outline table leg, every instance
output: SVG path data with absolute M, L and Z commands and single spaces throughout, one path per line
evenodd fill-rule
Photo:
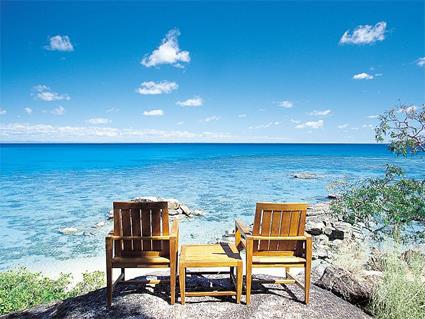
M 181 304 L 184 305 L 185 303 L 185 279 L 186 271 L 185 266 L 181 265 L 179 267 L 179 278 L 180 294 Z
M 237 279 L 237 285 L 236 289 L 237 294 L 236 299 L 237 299 L 237 303 L 240 304 L 241 296 L 242 292 L 243 274 L 243 264 L 241 264 L 237 266 L 237 276 L 236 281 Z

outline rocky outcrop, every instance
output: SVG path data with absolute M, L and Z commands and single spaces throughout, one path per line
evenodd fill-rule
M 293 173 L 292 176 L 293 178 L 300 179 L 316 179 L 320 178 L 320 176 L 314 173 L 304 172 L 299 172 L 297 173 Z
M 340 298 L 328 291 L 314 286 L 311 289 L 309 306 L 303 304 L 303 291 L 293 284 L 287 290 L 278 285 L 268 285 L 267 290 L 254 283 L 250 306 L 245 306 L 245 295 L 242 296 L 242 304 L 236 304 L 234 298 L 218 297 L 187 297 L 185 305 L 176 304 L 172 306 L 169 303 L 169 285 L 158 285 L 154 287 L 138 285 L 126 285 L 118 284 L 114 292 L 112 309 L 106 309 L 106 290 L 102 289 L 77 297 L 58 302 L 40 306 L 21 312 L 11 314 L 4 317 L 9 319 L 16 318 L 87 318 L 150 318 L 154 319 L 183 318 L 189 319 L 194 318 L 216 319 L 239 318 L 341 318 L 360 319 L 371 318 L 359 308 Z M 186 277 L 187 291 L 211 289 L 233 289 L 227 276 L 208 276 L 209 281 L 203 276 L 191 276 Z M 164 273 L 164 279 L 168 278 L 168 274 Z

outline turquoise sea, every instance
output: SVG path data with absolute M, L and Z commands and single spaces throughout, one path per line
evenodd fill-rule
M 204 210 L 205 216 L 182 222 L 181 227 L 181 242 L 208 242 L 220 237 L 225 230 L 232 228 L 234 219 L 239 217 L 248 222 L 252 221 L 256 201 L 303 201 L 311 203 L 325 200 L 328 194 L 327 185 L 334 180 L 344 178 L 355 180 L 384 173 L 386 162 L 402 166 L 409 176 L 425 178 L 425 156 L 421 155 L 411 158 L 398 158 L 389 152 L 385 145 L 365 144 L 0 144 L 0 230 L 1 234 L 0 259 L 0 269 L 53 259 L 64 260 L 72 258 L 104 255 L 104 236 L 112 225 L 108 221 L 104 227 L 94 228 L 95 224 L 105 219 L 114 200 L 124 200 L 139 196 L 159 196 L 165 198 L 175 198 L 187 204 L 190 208 Z M 294 179 L 291 173 L 306 172 L 317 174 L 321 178 L 308 180 Z M 80 232 L 76 235 L 63 235 L 58 230 L 65 227 L 76 227 Z

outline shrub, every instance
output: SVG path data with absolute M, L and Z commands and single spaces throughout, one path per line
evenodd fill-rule
M 383 279 L 374 292 L 372 299 L 372 310 L 377 319 L 421 319 L 425 318 L 425 283 L 424 279 L 425 274 L 424 270 L 425 258 L 419 254 L 414 254 L 403 260 L 400 256 L 394 252 L 386 258 L 384 265 L 384 275 Z
M 331 202 L 331 210 L 336 214 L 342 215 L 345 220 L 351 223 L 354 223 L 359 221 L 368 222 L 372 220 L 385 223 L 383 225 L 392 225 L 396 231 L 404 224 L 414 220 L 425 220 L 425 180 L 418 180 L 406 178 L 403 172 L 400 168 L 388 164 L 384 177 L 368 178 L 361 182 L 349 183 L 340 183 L 334 184 L 331 188 L 342 196 Z
M 77 283 L 74 288 L 69 289 L 72 277 L 71 274 L 60 274 L 58 279 L 51 279 L 37 272 L 32 272 L 23 267 L 2 272 L 0 272 L 0 315 L 29 308 L 38 305 L 79 295 L 99 288 L 104 285 L 103 273 L 98 271 L 91 273 L 84 273 L 82 282 Z

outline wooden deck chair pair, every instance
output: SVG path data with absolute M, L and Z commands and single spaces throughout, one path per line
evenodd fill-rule
M 177 267 L 178 241 L 179 237 L 178 220 L 175 218 L 170 231 L 169 226 L 168 202 L 113 202 L 114 224 L 114 228 L 106 237 L 106 243 L 107 306 L 111 307 L 113 289 L 118 282 L 158 284 L 164 282 L 170 282 L 171 304 L 175 304 L 175 294 Z M 125 281 L 125 268 L 170 268 L 170 280 L 129 280 Z M 112 278 L 112 272 L 113 268 L 121 268 L 121 273 L 117 280 L 113 283 Z
M 305 300 L 305 304 L 309 304 L 309 297 L 312 251 L 312 237 L 304 231 L 306 218 L 307 204 L 295 203 L 257 203 L 252 234 L 249 230 L 241 221 L 235 221 L 235 243 L 238 249 L 246 249 L 246 304 L 250 304 L 252 280 L 252 268 L 285 268 L 286 278 L 282 280 L 268 281 L 268 283 L 287 284 L 296 284 L 304 290 Z M 289 273 L 290 268 L 304 268 L 305 277 L 304 286 Z

